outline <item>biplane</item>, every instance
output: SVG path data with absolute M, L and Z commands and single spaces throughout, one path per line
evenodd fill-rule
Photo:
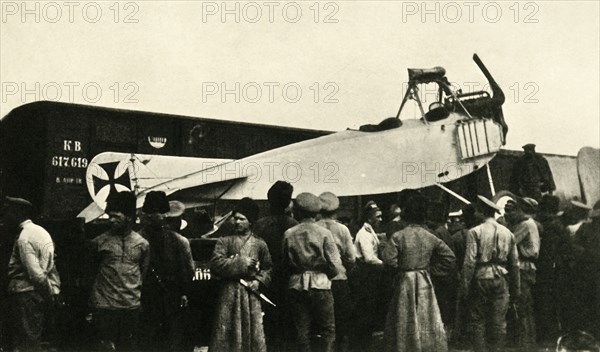
M 229 200 L 244 198 L 266 199 L 268 189 L 276 180 L 283 179 L 293 184 L 296 189 L 316 193 L 329 191 L 343 197 L 365 194 L 381 194 L 442 184 L 467 175 L 487 165 L 504 144 L 507 130 L 502 111 L 504 94 L 478 56 L 474 55 L 473 59 L 488 80 L 492 94 L 486 91 L 464 93 L 454 90 L 441 67 L 429 69 L 409 69 L 408 88 L 396 116 L 384 120 L 378 125 L 366 125 L 356 130 L 350 129 L 287 145 L 238 159 L 190 157 L 133 153 L 103 152 L 94 157 L 86 168 L 86 184 L 93 202 L 78 215 L 90 220 L 102 215 L 109 193 L 122 190 L 134 190 L 140 208 L 146 194 L 151 191 L 161 191 L 191 206 L 220 199 Z M 419 93 L 419 85 L 434 84 L 438 86 L 437 97 L 425 111 Z M 421 113 L 420 119 L 401 120 L 400 115 L 408 100 L 415 100 Z

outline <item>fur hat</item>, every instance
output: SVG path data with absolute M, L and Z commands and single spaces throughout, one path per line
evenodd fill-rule
M 321 201 L 315 194 L 304 192 L 299 194 L 296 198 L 294 203 L 295 207 L 301 210 L 311 213 L 318 213 L 321 209 L 322 206 Z
M 339 207 L 339 203 L 340 205 L 339 199 L 336 195 L 331 192 L 324 192 L 318 197 L 321 201 L 322 205 L 322 209 L 321 210 L 325 212 L 331 212 L 336 211 Z
M 239 213 L 245 216 L 251 223 L 255 223 L 258 219 L 259 213 L 259 208 L 255 201 L 250 198 L 246 197 L 238 201 L 235 208 L 231 214 Z
M 131 218 L 135 218 L 136 214 L 136 198 L 133 192 L 126 191 L 110 194 L 107 200 L 107 205 L 105 211 L 107 214 L 111 212 L 121 212 L 126 216 Z
M 267 195 L 270 206 L 274 208 L 281 209 L 285 209 L 290 203 L 293 191 L 293 187 L 290 183 L 283 181 L 276 181 L 270 188 Z
M 159 191 L 151 191 L 146 195 L 142 209 L 143 212 L 147 214 L 152 214 L 157 213 L 164 214 L 170 212 L 170 207 L 165 192 Z

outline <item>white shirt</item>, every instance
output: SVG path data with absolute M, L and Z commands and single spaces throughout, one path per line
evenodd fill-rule
M 32 291 L 36 289 L 48 290 L 44 293 L 55 294 L 59 294 L 60 280 L 54 264 L 54 244 L 48 232 L 40 226 L 35 224 L 29 219 L 20 224 L 21 231 L 14 245 L 12 254 L 9 262 L 8 271 L 9 282 L 8 291 L 14 293 Z
M 378 249 L 380 241 L 375 231 L 372 226 L 368 223 L 364 223 L 363 227 L 359 231 L 356 236 L 354 244 L 356 248 L 357 254 L 357 259 L 363 259 L 365 263 L 372 264 L 380 264 L 384 263 L 378 258 Z

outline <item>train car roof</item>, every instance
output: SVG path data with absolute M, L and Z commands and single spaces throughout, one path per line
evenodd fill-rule
M 76 109 L 103 112 L 112 112 L 132 116 L 149 116 L 195 120 L 224 124 L 272 129 L 287 130 L 295 132 L 317 134 L 329 134 L 335 131 L 290 127 L 257 123 L 224 120 L 220 119 L 182 115 L 178 115 L 146 111 L 123 109 L 99 106 L 49 101 L 37 101 L 22 105 L 13 109 L 7 114 L 0 118 L 0 122 L 10 116 L 17 116 L 31 111 L 35 111 L 57 109 Z

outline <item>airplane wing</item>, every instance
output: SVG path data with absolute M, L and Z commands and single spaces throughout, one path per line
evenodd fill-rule
M 256 199 L 265 199 L 269 188 L 276 180 L 284 180 L 290 182 L 298 192 L 307 191 L 317 194 L 327 191 L 343 196 L 397 192 L 403 189 L 417 189 L 454 180 L 471 173 L 486 165 L 502 147 L 502 131 L 500 125 L 489 119 L 464 120 L 464 115 L 452 113 L 448 118 L 425 125 L 421 120 L 406 120 L 401 127 L 375 132 L 348 130 L 290 145 L 217 166 L 209 171 L 217 177 L 231 172 L 246 177 L 245 181 L 236 183 L 223 195 L 222 199 L 239 199 L 246 196 Z M 190 176 L 192 183 L 205 182 Z
M 131 189 L 137 195 L 138 207 L 142 206 L 145 195 L 151 191 L 160 191 L 193 201 L 197 199 L 239 199 L 246 197 L 265 200 L 270 186 L 279 179 L 290 182 L 298 192 L 307 191 L 317 194 L 327 191 L 343 196 L 397 192 L 403 189 L 417 189 L 452 181 L 484 167 L 496 154 L 504 143 L 505 126 L 500 107 L 504 101 L 504 95 L 476 54 L 474 58 L 492 85 L 494 96 L 491 102 L 486 92 L 479 92 L 475 95 L 457 95 L 452 92 L 442 69 L 418 71 L 420 79 L 433 80 L 452 95 L 452 99 L 443 101 L 441 92 L 438 103 L 441 107 L 422 114 L 422 119 L 382 126 L 371 131 L 348 130 L 285 146 L 237 160 L 213 159 L 116 153 L 102 153 L 94 158 L 86 171 L 88 191 L 99 208 L 105 209 L 107 196 L 112 192 Z M 421 104 L 417 94 L 413 96 L 407 92 L 400 108 L 411 96 Z M 413 94 L 417 89 L 414 74 L 411 79 Z M 439 110 L 443 113 L 441 117 L 431 113 Z M 478 114 L 471 114 L 466 106 Z M 490 106 L 496 113 L 489 114 Z M 89 212 L 99 210 L 92 207 Z
M 87 170 L 86 179 L 88 190 L 94 202 L 104 210 L 109 192 L 128 190 L 134 191 L 138 197 L 138 207 L 142 206 L 145 195 L 151 191 L 164 191 L 168 196 L 174 193 L 190 202 L 195 200 L 240 199 L 247 196 L 256 199 L 266 199 L 268 189 L 276 180 L 284 180 L 292 183 L 298 192 L 309 191 L 316 194 L 329 191 L 341 196 L 388 193 L 408 188 L 416 189 L 454 180 L 470 173 L 487 164 L 500 148 L 502 144 L 502 126 L 490 119 L 465 120 L 463 114 L 451 113 L 447 119 L 426 124 L 418 120 L 406 121 L 401 127 L 375 132 L 348 130 L 282 147 L 237 160 L 116 153 L 109 152 L 96 155 Z
M 587 205 L 592 206 L 600 199 L 600 148 L 584 147 L 579 150 L 577 157 L 577 167 L 583 195 Z

